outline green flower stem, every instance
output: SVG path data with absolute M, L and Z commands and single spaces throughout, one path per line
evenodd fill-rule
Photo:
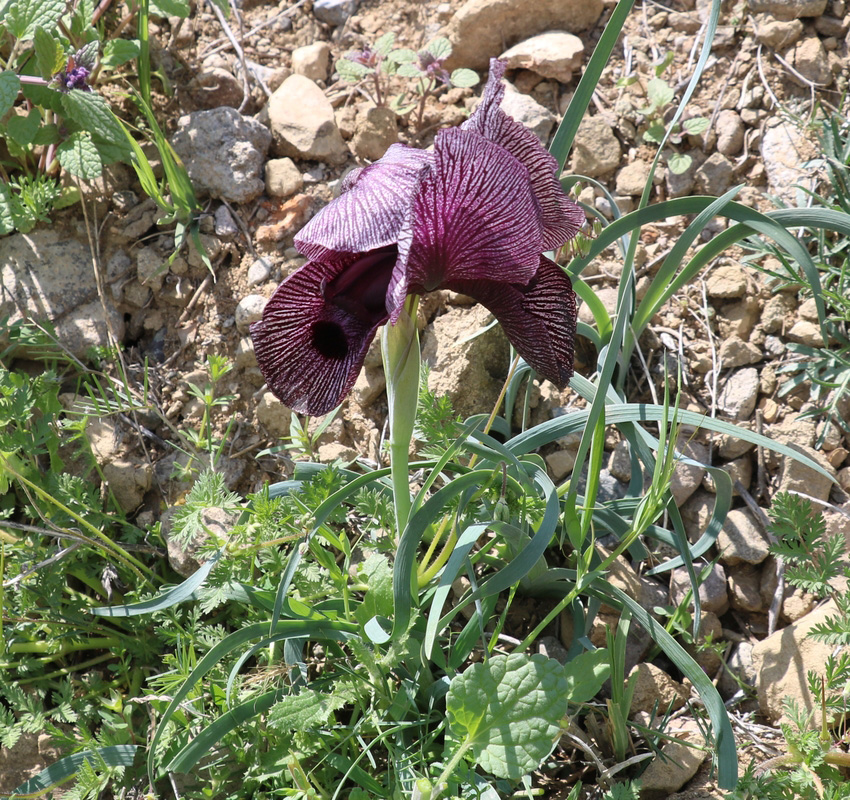
M 396 527 L 396 541 L 400 538 L 407 524 L 411 509 L 411 502 L 409 482 L 409 449 L 412 438 L 418 400 L 420 372 L 420 352 L 416 321 L 419 297 L 411 294 L 407 299 L 397 323 L 385 325 L 382 332 L 381 345 L 388 396 L 390 435 L 389 444 Z

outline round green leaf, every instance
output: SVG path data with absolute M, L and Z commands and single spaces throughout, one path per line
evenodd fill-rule
M 470 69 L 460 68 L 453 71 L 450 77 L 450 81 L 453 86 L 463 88 L 474 86 L 479 83 L 480 78 L 476 72 Z
M 93 180 L 100 176 L 102 169 L 102 162 L 96 146 L 93 142 L 90 134 L 86 132 L 76 132 L 57 148 L 57 156 L 62 167 L 71 174 L 84 180 Z
M 566 698 L 569 687 L 562 664 L 539 654 L 530 656 L 520 653 L 507 656 L 495 656 L 484 662 L 475 664 L 452 680 L 447 697 L 448 726 L 465 749 L 471 750 L 476 763 L 495 777 L 517 780 L 533 771 L 551 753 L 560 734 L 561 720 L 566 713 Z
M 707 130 L 710 121 L 704 117 L 693 117 L 683 122 L 682 125 L 683 129 L 690 135 L 697 135 L 701 134 Z
M 667 163 L 668 167 L 673 174 L 682 174 L 688 170 L 692 162 L 692 157 L 686 154 L 672 153 L 668 158 Z
M 446 59 L 452 54 L 452 46 L 450 41 L 444 37 L 437 37 L 427 44 L 425 49 L 437 59 Z
M 13 106 L 20 88 L 20 81 L 16 73 L 11 70 L 5 70 L 0 73 L 0 118 Z

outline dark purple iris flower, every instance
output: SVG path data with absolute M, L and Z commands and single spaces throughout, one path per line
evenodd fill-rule
M 381 160 L 347 175 L 340 196 L 323 209 L 296 235 L 295 245 L 310 261 L 282 283 L 265 307 L 262 320 L 250 328 L 258 364 L 271 390 L 286 406 L 311 415 L 324 414 L 338 405 L 354 384 L 379 325 L 397 320 L 407 296 L 446 288 L 472 297 L 492 311 L 517 351 L 541 375 L 563 389 L 572 374 L 576 311 L 575 296 L 564 270 L 542 255 L 574 237 L 585 220 L 582 210 L 564 194 L 556 177 L 557 163 L 533 134 L 501 111 L 503 63 L 493 59 L 487 86 L 477 111 L 459 128 L 439 132 L 432 151 L 421 151 L 396 143 Z

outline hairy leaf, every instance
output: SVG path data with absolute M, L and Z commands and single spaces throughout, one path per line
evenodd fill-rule
M 52 28 L 63 12 L 66 4 L 63 0 L 18 0 L 9 7 L 5 22 L 8 30 L 18 39 L 32 39 L 37 27 Z
M 102 173 L 102 164 L 99 152 L 88 132 L 82 131 L 73 134 L 57 148 L 57 156 L 62 167 L 75 176 L 88 181 L 96 179 Z
M 0 73 L 0 117 L 4 116 L 8 110 L 11 109 L 17 97 L 20 87 L 20 81 L 16 73 L 10 70 L 5 70 Z

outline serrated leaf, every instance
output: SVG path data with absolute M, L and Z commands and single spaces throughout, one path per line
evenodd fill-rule
M 682 126 L 685 131 L 686 132 L 691 135 L 699 135 L 703 133 L 708 129 L 709 121 L 706 117 L 694 117 L 687 120 L 683 121 Z
M 368 588 L 362 601 L 355 612 L 355 618 L 363 627 L 375 616 L 391 616 L 393 608 L 393 600 L 392 569 L 389 564 L 386 556 L 377 553 L 372 555 L 360 566 L 359 570 Z
M 417 53 L 413 50 L 408 48 L 400 48 L 389 53 L 387 59 L 392 62 L 398 64 L 408 63 L 416 61 L 418 57 Z
M 12 208 L 11 188 L 5 183 L 0 183 L 0 235 L 4 235 L 15 230 Z
M 38 108 L 33 108 L 27 116 L 16 115 L 11 117 L 7 122 L 6 129 L 7 136 L 22 148 L 32 143 L 42 119 L 41 113 Z
M 677 175 L 682 174 L 688 170 L 692 163 L 692 159 L 690 155 L 677 153 L 672 153 L 667 160 L 667 165 L 671 172 Z
M 560 721 L 566 712 L 565 700 L 568 684 L 561 663 L 541 655 L 512 654 L 508 656 L 495 656 L 484 662 L 474 664 L 463 673 L 452 679 L 447 696 L 447 709 L 449 728 L 464 748 L 470 750 L 476 763 L 495 777 L 517 780 L 533 771 L 553 750 L 561 729 Z
M 40 125 L 31 143 L 34 145 L 44 145 L 55 144 L 59 142 L 59 131 L 58 126 L 54 123 Z
M 190 5 L 189 0 L 151 0 L 149 8 L 150 14 L 161 17 L 174 16 L 185 18 L 189 16 L 190 10 Z
M 21 86 L 20 80 L 15 72 L 10 70 L 5 70 L 0 73 L 0 117 L 4 116 L 14 104 Z
M 102 164 L 100 155 L 88 132 L 82 131 L 73 134 L 57 148 L 57 156 L 62 167 L 73 175 L 87 181 L 93 180 L 100 176 L 102 169 Z
M 113 39 L 105 45 L 101 61 L 103 68 L 114 68 L 131 60 L 139 56 L 140 50 L 139 40 L 135 39 Z
M 663 140 L 665 135 L 665 129 L 663 125 L 658 123 L 650 125 L 643 135 L 643 139 L 648 142 L 652 142 L 659 145 Z
M 65 0 L 16 0 L 9 8 L 5 22 L 8 30 L 18 39 L 32 39 L 36 28 L 40 26 L 48 30 L 52 28 L 65 10 Z
M 647 85 L 647 97 L 654 106 L 659 108 L 667 105 L 673 101 L 675 94 L 673 88 L 668 85 L 666 81 L 660 78 L 652 78 Z
M 450 41 L 445 37 L 437 37 L 426 45 L 425 49 L 437 59 L 446 59 L 452 54 L 452 46 Z
M 397 74 L 404 77 L 419 77 L 424 74 L 415 63 L 403 63 L 398 68 Z
M 34 33 L 34 42 L 37 66 L 41 77 L 48 80 L 63 68 L 65 61 L 65 55 L 63 45 L 42 27 L 38 26 Z
M 460 68 L 452 71 L 450 78 L 450 82 L 454 87 L 465 88 L 474 86 L 479 83 L 480 79 L 477 73 L 470 69 L 464 68 Z
M 62 93 L 45 85 L 25 83 L 21 85 L 21 91 L 24 97 L 43 109 L 48 109 L 60 115 L 64 115 L 64 109 L 62 105 Z
M 609 654 L 602 648 L 591 651 L 585 651 L 574 658 L 564 666 L 564 673 L 568 683 L 567 698 L 570 702 L 578 704 L 587 702 L 599 692 L 610 672 Z
M 346 58 L 342 58 L 336 61 L 336 69 L 342 79 L 353 82 L 359 81 L 364 77 L 374 72 L 374 69 L 365 65 Z
M 100 41 L 94 40 L 85 45 L 76 52 L 75 57 L 75 62 L 79 65 L 84 67 L 90 70 L 94 69 L 100 49 Z
M 270 727 L 288 732 L 309 730 L 327 723 L 334 710 L 342 707 L 345 703 L 343 698 L 328 694 L 314 691 L 309 689 L 304 689 L 297 695 L 288 696 L 279 702 L 269 711 L 268 722 Z
M 390 51 L 391 51 L 395 41 L 395 32 L 388 32 L 377 39 L 374 44 L 372 49 L 383 57 L 386 57 Z
M 97 135 L 107 141 L 117 144 L 124 144 L 126 138 L 119 124 L 112 113 L 105 99 L 97 93 L 74 89 L 62 96 L 62 105 L 66 115 L 82 128 Z

